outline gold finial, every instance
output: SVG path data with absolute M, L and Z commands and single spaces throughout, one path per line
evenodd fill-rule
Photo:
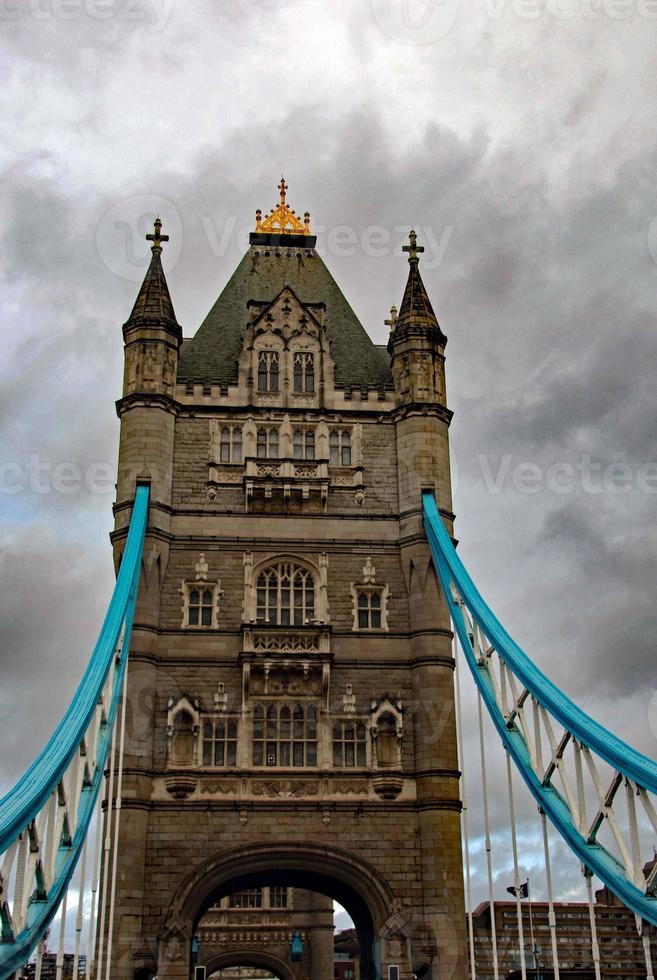
M 274 208 L 263 218 L 261 209 L 256 210 L 256 232 L 280 234 L 293 234 L 310 235 L 310 212 L 304 212 L 303 222 L 296 214 L 286 203 L 286 194 L 288 187 L 282 175 L 278 188 L 280 195 L 280 204 Z
M 424 252 L 424 246 L 417 246 L 417 236 L 415 231 L 412 227 L 409 234 L 409 243 L 411 244 L 402 247 L 402 251 L 409 253 L 409 263 L 413 262 L 418 263 L 419 261 L 418 254 Z
M 154 222 L 154 233 L 145 235 L 146 240 L 153 242 L 152 248 L 152 252 L 161 251 L 161 243 L 169 241 L 169 236 L 160 234 L 162 226 L 162 222 L 158 214 Z
M 394 331 L 398 317 L 398 308 L 394 305 L 390 309 L 390 318 L 384 320 L 384 324 L 390 327 L 391 334 Z

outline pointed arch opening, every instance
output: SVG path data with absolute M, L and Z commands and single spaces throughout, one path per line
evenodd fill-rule
M 313 891 L 337 901 L 349 914 L 355 926 L 361 953 L 360 967 L 362 980 L 373 980 L 376 976 L 376 938 L 389 916 L 394 898 L 390 888 L 379 872 L 361 858 L 339 849 L 308 842 L 266 842 L 220 852 L 190 872 L 180 885 L 170 905 L 161 935 L 180 934 L 182 925 L 187 938 L 192 936 L 203 914 L 224 897 L 249 888 L 285 886 Z

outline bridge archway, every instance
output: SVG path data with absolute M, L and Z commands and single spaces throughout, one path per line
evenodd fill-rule
M 163 930 L 164 935 L 180 934 L 181 930 L 190 937 L 204 912 L 223 897 L 238 891 L 265 885 L 284 885 L 318 892 L 337 900 L 350 915 L 356 928 L 360 947 L 362 980 L 372 980 L 376 975 L 376 937 L 391 914 L 394 896 L 388 884 L 378 871 L 361 858 L 340 849 L 305 841 L 292 843 L 271 841 L 234 848 L 217 853 L 193 869 L 181 882 L 169 907 Z
M 229 952 L 216 955 L 208 960 L 205 964 L 208 979 L 214 973 L 219 970 L 238 966 L 259 967 L 267 970 L 280 980 L 296 980 L 295 976 L 289 965 L 277 957 L 262 950 L 253 950 L 245 949 L 233 953 Z

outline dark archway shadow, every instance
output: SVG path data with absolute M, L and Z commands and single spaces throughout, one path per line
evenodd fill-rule
M 267 970 L 281 980 L 296 980 L 295 976 L 288 964 L 277 957 L 260 949 L 241 949 L 236 952 L 227 952 L 211 957 L 205 965 L 208 978 L 215 972 L 219 970 L 238 966 L 259 967 Z
M 362 980 L 377 980 L 375 938 L 390 915 L 393 899 L 391 889 L 378 871 L 359 857 L 339 849 L 304 841 L 296 843 L 271 841 L 263 844 L 251 844 L 217 853 L 190 872 L 180 885 L 170 905 L 164 927 L 165 934 L 171 922 L 173 929 L 182 922 L 187 923 L 191 935 L 205 911 L 224 897 L 238 891 L 256 887 L 281 885 L 300 888 L 320 893 L 338 901 L 352 918 L 358 935 Z

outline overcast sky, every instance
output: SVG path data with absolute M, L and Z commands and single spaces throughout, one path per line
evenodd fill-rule
M 323 256 L 372 337 L 384 343 L 389 306 L 400 303 L 408 267 L 398 247 L 411 223 L 425 247 L 422 272 L 446 336 L 459 550 L 479 587 L 510 631 L 544 670 L 597 717 L 651 756 L 656 752 L 655 658 L 657 570 L 655 377 L 657 372 L 657 136 L 657 2 L 643 0 L 213 0 L 0 0 L 0 48 L 4 67 L 0 127 L 0 256 L 3 339 L 0 398 L 0 702 L 3 736 L 0 779 L 5 788 L 28 763 L 58 720 L 86 663 L 113 581 L 108 541 L 118 434 L 114 403 L 122 388 L 122 329 L 146 266 L 148 222 L 158 210 L 171 237 L 163 258 L 176 311 L 186 335 L 193 334 L 241 256 L 256 207 L 271 208 L 281 172 L 288 178 L 290 206 L 310 211 Z M 510 880 L 505 796 L 493 797 L 500 895 Z M 524 868 L 533 869 L 538 823 L 529 802 L 521 820 Z M 559 894 L 581 894 L 575 861 L 559 863 Z M 471 821 L 480 834 L 479 790 L 473 784 Z M 475 720 L 468 694 L 464 722 L 471 746 Z M 475 897 L 483 897 L 480 859 Z

